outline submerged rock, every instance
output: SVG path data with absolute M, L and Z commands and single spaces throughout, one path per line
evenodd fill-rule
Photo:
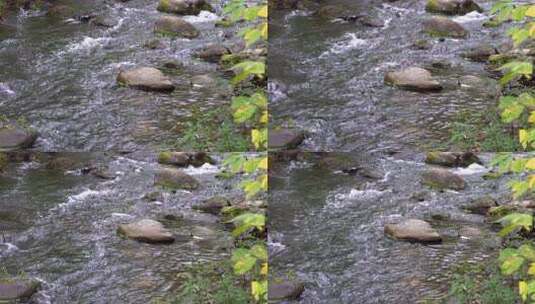
M 427 40 L 423 39 L 421 39 L 416 41 L 412 44 L 412 48 L 419 50 L 428 50 L 432 48 L 432 44 Z
M 194 190 L 199 187 L 199 182 L 193 177 L 179 170 L 166 168 L 160 170 L 156 173 L 155 178 L 154 184 L 165 188 L 174 189 L 179 189 Z
M 268 285 L 268 297 L 269 301 L 297 300 L 301 295 L 304 291 L 305 287 L 302 282 L 286 281 L 281 283 L 271 282 Z
M 282 128 L 278 129 L 273 129 L 269 130 L 268 137 L 269 137 L 268 141 L 268 145 L 269 149 L 282 149 L 280 150 L 289 149 L 294 149 L 302 143 L 305 138 L 304 132 L 292 129 Z
M 428 152 L 426 155 L 425 163 L 430 164 L 449 167 L 466 167 L 474 163 L 482 164 L 480 160 L 474 153 L 470 152 Z
M 25 300 L 31 298 L 39 289 L 42 285 L 37 281 L 33 280 L 11 279 L 6 280 L 0 280 L 0 302 L 8 302 L 20 300 Z
M 434 17 L 429 19 L 428 19 L 423 22 L 424 31 L 432 36 L 439 37 L 463 38 L 467 38 L 468 32 L 463 26 L 456 22 L 445 17 Z
M 58 4 L 50 7 L 47 12 L 47 16 L 53 17 L 60 18 L 72 17 L 75 13 L 75 10 L 71 7 L 66 5 Z
M 150 91 L 155 91 L 168 92 L 173 91 L 175 87 L 169 78 L 166 76 L 159 70 L 155 68 L 147 67 L 143 67 L 125 71 L 121 71 L 117 77 L 118 82 L 125 85 L 143 90 Z
M 209 11 L 213 11 L 212 6 L 204 0 L 160 0 L 158 5 L 157 10 L 162 12 L 175 14 L 182 15 L 197 15 L 203 10 Z
M 110 17 L 102 16 L 98 16 L 90 20 L 90 24 L 97 26 L 109 28 L 116 26 L 118 23 L 116 20 Z
M 219 215 L 222 209 L 231 205 L 231 203 L 227 198 L 220 196 L 216 196 L 202 202 L 201 204 L 197 206 L 193 206 L 193 209 L 199 210 L 208 213 L 216 215 Z
M 180 152 L 166 151 L 160 153 L 158 157 L 158 162 L 161 164 L 171 165 L 181 167 L 186 167 L 192 165 L 195 167 L 200 167 L 206 163 L 213 164 L 215 163 L 213 159 L 207 154 L 203 152 L 198 152 L 194 153 L 188 152 Z
M 385 225 L 384 229 L 384 233 L 396 239 L 401 240 L 419 242 L 427 243 L 440 242 L 442 241 L 442 239 L 438 232 L 434 229 L 431 226 L 428 222 L 422 220 L 416 219 L 409 219 L 397 224 L 389 224 Z
M 462 208 L 474 214 L 487 215 L 490 209 L 498 206 L 498 205 L 497 201 L 493 198 L 489 196 L 485 196 L 483 197 L 477 198 L 472 201 L 468 204 L 464 205 Z
M 28 128 L 23 127 L 16 123 L 8 123 L 4 125 L 0 121 L 0 151 L 7 151 L 18 150 L 32 147 L 34 143 L 38 136 L 37 132 Z
M 447 189 L 458 190 L 462 190 L 465 188 L 466 184 L 463 178 L 456 174 L 444 169 L 431 169 L 426 171 L 422 175 L 422 183 L 432 188 L 440 190 Z
M 317 10 L 316 15 L 317 15 L 322 18 L 340 18 L 347 17 L 350 13 L 346 7 L 341 5 L 324 5 Z
M 495 47 L 489 44 L 482 44 L 468 49 L 461 53 L 461 56 L 476 62 L 486 62 L 488 61 L 490 56 L 498 54 L 498 53 Z
M 175 239 L 172 233 L 161 224 L 160 222 L 149 219 L 143 219 L 133 223 L 119 225 L 117 232 L 120 234 L 132 239 L 142 242 L 151 243 L 172 243 Z
M 199 36 L 199 32 L 193 25 L 179 17 L 173 16 L 162 16 L 156 21 L 154 31 L 156 33 L 168 36 L 174 36 L 186 38 L 195 38 Z
M 386 84 L 392 85 L 406 90 L 422 92 L 433 91 L 439 91 L 443 88 L 441 84 L 437 81 L 433 79 L 431 73 L 427 70 L 421 68 L 415 67 L 411 67 L 400 71 L 390 72 L 386 73 L 384 80 Z
M 475 11 L 482 13 L 483 11 L 481 7 L 476 3 L 472 0 L 428 0 L 426 7 L 427 12 L 436 13 L 451 15 L 463 15 Z
M 220 44 L 211 44 L 196 52 L 195 56 L 204 60 L 210 62 L 216 63 L 220 61 L 221 57 L 227 54 L 231 54 L 230 50 L 226 47 Z

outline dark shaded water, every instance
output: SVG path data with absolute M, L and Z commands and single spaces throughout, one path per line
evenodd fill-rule
M 364 27 L 358 23 L 332 19 L 322 19 L 311 11 L 302 10 L 290 11 L 273 11 L 269 53 L 271 89 L 270 111 L 273 118 L 272 124 L 276 126 L 289 125 L 302 129 L 310 134 L 302 148 L 309 151 L 383 151 L 414 150 L 445 143 L 449 138 L 449 123 L 461 113 L 472 114 L 487 110 L 496 105 L 496 95 L 487 86 L 470 88 L 458 84 L 461 76 L 472 75 L 490 77 L 483 64 L 470 62 L 459 55 L 463 50 L 482 43 L 489 43 L 498 46 L 504 41 L 503 28 L 493 29 L 482 27 L 482 23 L 488 19 L 489 15 L 475 12 L 453 18 L 470 31 L 469 38 L 440 41 L 422 32 L 422 21 L 430 16 L 424 9 L 426 1 L 341 1 L 319 2 L 323 5 L 338 4 L 346 9 L 347 15 L 367 14 L 384 22 L 383 28 Z M 383 79 L 386 72 L 412 66 L 428 67 L 435 61 L 448 63 L 448 68 L 432 70 L 433 74 L 446 87 L 441 93 L 415 93 L 384 86 Z M 421 39 L 429 41 L 433 47 L 429 50 L 417 50 L 411 47 L 414 42 Z M 476 1 L 488 11 L 492 1 Z
M 278 166 L 271 176 L 270 219 L 270 263 L 272 275 L 276 277 L 295 277 L 307 284 L 300 303 L 414 303 L 445 298 L 449 287 L 449 275 L 458 264 L 483 262 L 496 252 L 500 242 L 483 216 L 468 214 L 459 208 L 473 199 L 488 195 L 503 200 L 510 192 L 506 185 L 509 177 L 504 177 L 498 180 L 484 180 L 483 175 L 489 169 L 475 165 L 465 169 L 450 169 L 464 177 L 467 182 L 467 189 L 460 191 L 435 192 L 421 185 L 420 178 L 422 171 L 431 167 L 424 164 L 422 155 L 404 159 L 376 155 L 372 157 L 353 154 L 332 153 L 324 158 L 353 159 L 353 164 L 377 170 L 384 177 L 376 179 L 348 175 L 325 167 L 320 159 L 310 154 L 305 154 L 304 161 L 294 161 Z M 440 245 L 424 245 L 392 240 L 383 234 L 384 224 L 398 221 L 403 218 L 416 218 L 429 220 L 446 240 Z M 463 235 L 463 229 L 480 229 L 481 236 Z M 486 154 L 483 158 L 486 167 L 491 156 Z M 438 220 L 436 215 L 440 215 L 445 219 Z
M 223 40 L 224 30 L 215 27 L 215 22 L 219 17 L 215 14 L 203 12 L 198 16 L 189 16 L 185 18 L 201 31 L 201 36 L 192 40 L 160 38 L 165 48 L 152 50 L 142 46 L 156 37 L 153 31 L 154 21 L 163 14 L 156 11 L 157 1 L 135 0 L 125 2 L 100 0 L 96 1 L 74 1 L 69 2 L 79 14 L 92 13 L 109 17 L 118 24 L 108 29 L 86 24 L 70 23 L 65 19 L 48 17 L 41 11 L 27 11 L 11 17 L 6 22 L 16 29 L 8 31 L 7 39 L 0 40 L 0 113 L 10 118 L 24 118 L 42 134 L 35 147 L 42 151 L 72 151 L 137 150 L 150 147 L 165 147 L 175 144 L 184 131 L 175 125 L 191 115 L 193 106 L 205 110 L 224 104 L 228 101 L 226 80 L 219 78 L 220 83 L 213 87 L 191 86 L 190 81 L 194 75 L 216 74 L 216 65 L 205 63 L 192 57 L 193 51 L 209 43 L 215 43 Z M 144 66 L 160 67 L 167 61 L 183 63 L 185 67 L 169 75 L 178 88 L 171 94 L 145 92 L 118 86 L 115 79 L 120 69 Z
M 184 170 L 199 180 L 202 187 L 193 191 L 162 192 L 162 197 L 153 203 L 144 198 L 145 194 L 161 190 L 153 185 L 155 171 L 161 166 L 155 163 L 154 155 L 120 155 L 100 153 L 88 154 L 77 153 L 63 155 L 76 160 L 76 168 L 92 165 L 108 166 L 115 179 L 103 180 L 93 176 L 81 174 L 81 170 L 59 170 L 47 168 L 46 155 L 40 157 L 45 160 L 11 164 L 6 173 L 0 177 L 0 229 L 5 239 L 0 245 L 0 265 L 11 274 L 23 273 L 27 276 L 43 280 L 43 289 L 32 298 L 35 303 L 150 303 L 159 297 L 172 295 L 183 282 L 176 274 L 187 270 L 188 265 L 205 261 L 227 259 L 232 238 L 219 221 L 218 217 L 192 210 L 191 206 L 215 195 L 241 197 L 235 186 L 236 181 L 215 179 L 220 167 L 207 164 L 199 168 L 190 167 Z M 145 244 L 119 237 L 116 232 L 117 225 L 145 218 L 160 220 L 176 235 L 177 241 L 170 245 Z

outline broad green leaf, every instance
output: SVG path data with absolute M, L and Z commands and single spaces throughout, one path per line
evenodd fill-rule
M 511 275 L 518 271 L 524 262 L 524 258 L 520 256 L 510 256 L 503 261 L 500 266 L 500 269 L 503 275 Z
M 239 275 L 245 274 L 251 270 L 255 266 L 257 259 L 252 255 L 250 253 L 248 249 L 240 248 L 234 250 L 231 259 L 233 263 L 234 272 Z
M 535 262 L 535 250 L 531 244 L 524 244 L 518 248 L 518 250 L 519 254 L 528 260 L 532 262 Z

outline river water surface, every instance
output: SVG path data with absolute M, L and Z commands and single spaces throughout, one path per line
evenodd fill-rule
M 9 31 L 0 32 L 0 113 L 12 119 L 24 118 L 33 127 L 42 133 L 35 147 L 42 151 L 78 151 L 131 150 L 154 147 L 166 147 L 174 145 L 184 132 L 175 125 L 190 116 L 194 107 L 205 111 L 228 101 L 225 79 L 219 78 L 220 83 L 213 87 L 192 86 L 190 80 L 194 75 L 215 74 L 216 65 L 205 63 L 192 57 L 193 51 L 209 43 L 216 43 L 223 40 L 224 30 L 215 27 L 216 14 L 204 11 L 198 16 L 185 16 L 187 20 L 200 30 L 200 37 L 193 39 L 174 39 L 158 37 L 153 33 L 154 21 L 163 14 L 156 10 L 159 1 L 135 0 L 125 2 L 100 0 L 94 1 L 73 1 L 68 4 L 75 8 L 76 14 L 93 14 L 111 18 L 115 24 L 112 28 L 104 28 L 66 18 L 53 18 L 46 15 L 45 10 L 25 11 L 8 17 L 5 23 L 11 26 Z M 146 92 L 118 86 L 115 79 L 121 69 L 145 66 L 161 68 L 168 61 L 184 64 L 178 71 L 166 71 L 178 88 L 171 94 Z M 162 45 L 161 49 L 149 49 L 143 45 L 155 38 L 159 38 Z M 212 3 L 219 10 L 218 4 Z

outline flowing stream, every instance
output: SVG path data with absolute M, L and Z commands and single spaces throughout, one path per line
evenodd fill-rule
M 424 164 L 422 155 L 406 158 L 375 155 L 371 157 L 355 153 L 349 154 L 339 153 L 325 154 L 322 158 L 351 160 L 352 164 L 359 167 L 372 168 L 377 172 L 378 178 L 371 179 L 363 176 L 346 174 L 341 171 L 326 167 L 321 157 L 306 153 L 302 160 L 275 165 L 271 178 L 270 217 L 270 259 L 272 276 L 295 278 L 305 283 L 305 290 L 299 303 L 439 303 L 434 301 L 446 297 L 454 268 L 465 263 L 481 263 L 493 257 L 501 242 L 495 235 L 496 229 L 486 222 L 484 216 L 466 213 L 461 207 L 478 198 L 489 196 L 503 202 L 511 192 L 506 185 L 511 176 L 493 180 L 482 179 L 492 155 L 482 155 L 484 166 L 477 165 L 450 170 L 462 176 L 467 181 L 467 188 L 462 191 L 436 192 L 422 185 L 420 181 L 421 173 L 432 166 Z M 404 218 L 427 219 L 445 239 L 441 244 L 428 245 L 392 240 L 384 235 L 383 228 L 385 224 L 398 221 Z
M 269 52 L 270 72 L 270 110 L 274 127 L 287 125 L 301 129 L 309 135 L 301 148 L 308 151 L 380 151 L 421 150 L 431 146 L 446 143 L 449 138 L 449 123 L 460 115 L 473 115 L 490 109 L 496 105 L 497 90 L 495 81 L 488 78 L 493 75 L 484 69 L 484 64 L 472 62 L 460 56 L 464 50 L 485 43 L 498 47 L 506 41 L 503 28 L 488 28 L 481 25 L 489 19 L 488 11 L 493 1 L 476 1 L 485 9 L 485 13 L 472 12 L 463 16 L 450 17 L 470 31 L 468 39 L 433 38 L 423 32 L 422 21 L 433 16 L 425 11 L 425 1 L 414 0 L 393 2 L 366 0 L 352 1 L 339 0 L 330 2 L 319 1 L 320 5 L 333 5 L 342 7 L 348 16 L 367 15 L 385 25 L 381 27 L 365 26 L 358 22 L 332 18 L 323 18 L 315 13 L 316 5 L 309 10 L 273 10 Z M 386 72 L 412 66 L 426 67 L 445 87 L 440 93 L 420 93 L 401 90 L 384 85 L 383 79 Z M 486 80 L 479 85 L 471 86 L 462 83 L 461 78 L 468 75 L 481 77 Z M 425 50 L 416 49 L 412 45 L 419 40 L 426 40 L 432 48 Z
M 224 78 L 218 77 L 215 85 L 192 86 L 190 79 L 197 75 L 216 75 L 216 65 L 193 58 L 193 52 L 209 43 L 216 43 L 224 40 L 226 30 L 215 27 L 215 21 L 219 19 L 220 3 L 213 3 L 217 13 L 203 11 L 197 16 L 185 16 L 187 20 L 200 30 L 200 37 L 193 39 L 177 39 L 158 37 L 153 33 L 154 21 L 163 14 L 156 10 L 159 1 L 135 0 L 125 2 L 100 0 L 94 1 L 73 1 L 66 1 L 79 15 L 92 14 L 112 19 L 112 27 L 104 28 L 88 23 L 81 23 L 71 18 L 57 18 L 48 16 L 45 9 L 24 11 L 8 17 L 5 23 L 4 31 L 0 30 L 0 114 L 12 119 L 23 118 L 41 134 L 35 146 L 39 151 L 87 151 L 134 150 L 174 146 L 184 130 L 177 126 L 177 122 L 184 122 L 195 109 L 209 110 L 228 101 L 228 83 Z M 183 66 L 178 69 L 163 70 L 178 87 L 172 94 L 146 92 L 119 86 L 116 81 L 116 77 L 121 69 L 146 66 L 160 68 L 167 62 L 176 62 Z M 161 48 L 151 49 L 143 45 L 157 38 L 160 42 Z
M 193 210 L 192 206 L 216 195 L 223 195 L 232 199 L 240 196 L 232 180 L 219 180 L 215 176 L 221 168 L 214 165 L 206 164 L 198 168 L 190 167 L 183 170 L 200 181 L 200 188 L 192 191 L 179 190 L 175 192 L 166 192 L 154 186 L 154 174 L 162 166 L 157 164 L 152 154 L 124 155 L 97 153 L 59 154 L 74 161 L 73 169 L 58 169 L 48 164 L 54 156 L 41 154 L 31 162 L 11 163 L 5 175 L 0 176 L 0 225 L 2 233 L 0 245 L 0 267 L 11 274 L 19 274 L 41 280 L 42 288 L 32 299 L 32 303 L 150 303 L 158 298 L 172 295 L 183 282 L 177 275 L 187 271 L 187 266 L 200 262 L 228 259 L 232 238 L 216 216 Z M 177 238 L 173 244 L 146 244 L 120 237 L 116 232 L 118 225 L 146 218 L 160 220 Z M 82 172 L 87 165 L 107 167 L 113 179 L 105 180 Z M 147 200 L 144 195 L 156 191 L 162 191 L 154 200 Z

